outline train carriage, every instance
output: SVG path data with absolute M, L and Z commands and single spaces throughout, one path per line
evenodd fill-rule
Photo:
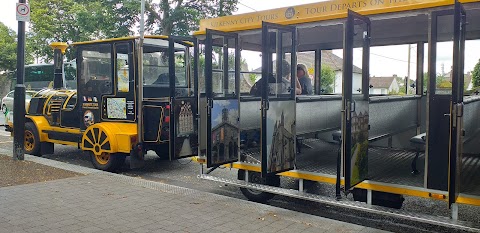
M 478 147 L 478 96 L 465 96 L 464 89 L 465 46 L 468 42 L 480 38 L 480 27 L 476 23 L 480 16 L 480 4 L 476 1 L 429 0 L 425 1 L 360 1 L 331 1 L 203 20 L 199 31 L 194 33 L 205 46 L 206 61 L 205 76 L 205 93 L 200 93 L 200 119 L 200 133 L 207 136 L 200 142 L 201 154 L 196 160 L 207 165 L 208 170 L 202 170 L 201 178 L 240 186 L 247 199 L 265 201 L 278 194 L 363 209 L 363 205 L 335 200 L 342 199 L 343 194 L 353 193 L 355 200 L 388 207 L 401 208 L 405 195 L 445 201 L 452 212 L 452 218 L 458 218 L 458 204 L 480 205 L 480 193 L 478 189 L 480 162 Z M 383 65 L 370 63 L 370 48 L 414 43 L 417 48 L 415 93 L 402 96 L 370 94 L 370 67 Z M 321 71 L 323 51 L 343 49 L 341 93 L 327 95 L 323 92 Z M 261 55 L 261 77 L 255 84 L 260 90 L 257 95 L 232 89 L 229 85 L 235 83 L 238 87 L 245 77 L 238 57 L 249 51 Z M 307 53 L 314 54 L 314 95 L 296 95 L 295 80 L 297 59 Z M 329 197 L 303 193 L 303 181 L 314 181 L 336 185 L 336 193 Z M 233 155 L 226 153 L 228 146 L 216 138 L 217 125 L 227 121 L 235 126 L 222 129 L 224 135 L 232 135 L 241 149 Z M 439 49 L 450 51 L 447 61 L 453 65 L 448 85 L 441 85 L 445 77 L 437 77 L 439 58 Z M 214 176 L 210 173 L 219 166 L 228 166 L 238 169 L 238 180 L 231 180 Z M 299 182 L 298 191 L 279 187 L 281 177 L 296 178 Z M 237 61 L 233 67 L 226 62 L 221 66 L 212 66 L 212 60 L 220 55 Z M 423 76 L 426 70 L 429 74 L 426 83 Z

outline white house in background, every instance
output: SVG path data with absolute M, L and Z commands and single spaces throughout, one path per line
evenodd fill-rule
M 466 90 L 468 91 L 473 89 L 473 87 L 472 72 L 470 71 L 464 74 L 464 90 Z M 446 72 L 445 77 L 449 77 L 449 81 L 452 82 L 452 73 L 451 71 L 447 73 Z
M 390 77 L 370 77 L 370 89 L 369 93 L 372 94 L 387 94 L 391 92 L 398 92 L 399 90 L 399 85 L 397 81 L 397 75 L 394 75 Z
M 322 66 L 328 66 L 335 71 L 334 92 L 336 94 L 341 94 L 342 90 L 343 64 L 343 59 L 337 56 L 330 51 L 322 50 Z M 354 65 L 353 68 L 353 84 L 352 89 L 354 94 L 359 92 L 361 90 L 362 82 L 362 69 Z

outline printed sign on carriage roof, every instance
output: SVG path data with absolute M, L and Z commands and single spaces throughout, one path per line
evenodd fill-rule
M 422 9 L 450 5 L 454 5 L 454 0 L 338 0 L 334 1 L 328 1 L 262 11 L 243 14 L 220 17 L 218 18 L 204 19 L 200 21 L 200 29 L 194 34 L 199 35 L 205 34 L 206 28 L 224 31 L 237 31 L 255 29 L 260 28 L 262 21 L 287 25 L 304 23 L 334 19 L 345 18 L 348 10 L 351 10 L 364 15 L 368 15 L 395 12 Z M 477 2 L 480 0 L 464 0 L 460 2 Z

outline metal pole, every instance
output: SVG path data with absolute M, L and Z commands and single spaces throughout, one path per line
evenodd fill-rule
M 138 90 L 137 119 L 137 133 L 138 131 L 137 142 L 139 143 L 143 142 L 143 126 L 142 128 L 143 120 L 143 65 L 143 54 L 144 32 L 144 22 L 145 4 L 145 0 L 141 0 L 141 8 L 140 31 L 139 51 L 138 58 Z
M 137 144 L 134 149 L 131 153 L 130 160 L 130 168 L 133 169 L 143 167 L 144 163 L 144 149 L 142 144 L 143 142 L 143 80 L 143 54 L 144 32 L 144 20 L 145 0 L 141 0 L 141 6 L 140 29 L 140 37 L 138 47 L 138 65 L 137 90 L 138 96 L 136 96 L 137 100 L 137 112 L 136 116 L 137 124 Z
M 14 106 L 15 106 L 13 114 L 14 121 L 13 124 L 14 136 L 13 159 L 16 160 L 24 160 L 24 151 L 25 117 L 25 87 L 24 83 L 25 53 L 25 21 L 18 21 L 17 54 L 17 80 L 15 88 L 14 97 Z M 25 3 L 25 0 L 19 0 L 19 3 Z
M 409 93 L 410 78 L 411 64 L 411 44 L 409 44 L 408 47 L 408 67 L 407 71 L 408 73 L 406 83 L 406 95 L 410 94 Z

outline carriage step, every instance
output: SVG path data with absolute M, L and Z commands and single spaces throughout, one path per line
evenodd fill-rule
M 252 189 L 265 192 L 311 201 L 344 208 L 348 208 L 370 213 L 382 215 L 417 222 L 457 229 L 464 231 L 469 231 L 476 232 L 480 231 L 480 227 L 472 223 L 451 219 L 446 217 L 432 216 L 423 214 L 419 214 L 405 211 L 378 206 L 374 206 L 364 203 L 345 200 L 338 201 L 334 198 L 313 194 L 302 192 L 297 190 L 280 188 L 266 185 L 251 183 L 241 180 L 236 180 L 217 177 L 210 175 L 200 174 L 198 178 L 227 184 L 243 188 Z

